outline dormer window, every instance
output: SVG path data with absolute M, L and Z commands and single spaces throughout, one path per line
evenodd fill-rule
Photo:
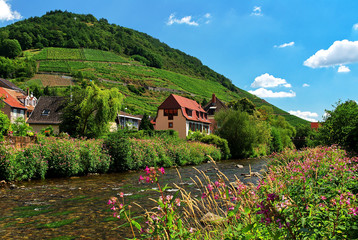
M 43 116 L 48 116 L 50 112 L 50 110 L 48 109 L 44 109 L 41 114 Z
M 187 108 L 184 110 L 186 110 L 186 114 L 190 117 L 192 117 L 192 110 L 191 110 Z

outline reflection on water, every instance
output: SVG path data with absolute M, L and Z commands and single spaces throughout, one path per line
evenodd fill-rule
M 139 184 L 138 179 L 142 172 L 128 172 L 121 173 L 98 175 L 60 179 L 49 179 L 42 181 L 35 181 L 18 183 L 18 188 L 12 189 L 0 189 L 0 235 L 4 239 L 83 239 L 123 239 L 130 236 L 127 228 L 114 228 L 125 222 L 112 217 L 112 213 L 107 204 L 109 198 L 121 192 L 125 193 L 125 203 L 138 203 L 145 208 L 153 207 L 154 203 L 149 198 L 158 199 L 158 192 L 149 189 L 155 189 L 156 185 Z M 258 172 L 265 167 L 265 159 L 246 160 L 232 160 L 220 162 L 215 166 L 211 162 L 195 167 L 203 171 L 214 180 L 217 173 L 216 167 L 228 177 L 230 181 L 234 181 L 236 176 L 244 182 L 256 182 L 259 178 L 244 179 L 240 173 L 248 173 L 250 164 L 252 171 Z M 180 184 L 196 194 L 196 188 L 189 179 L 199 173 L 191 166 L 177 168 L 182 176 L 180 181 L 176 168 L 166 169 L 166 174 L 159 180 L 164 185 L 173 183 Z M 133 207 L 133 211 L 138 213 L 142 211 L 139 207 Z M 168 190 L 172 195 L 177 189 L 173 188 Z M 236 168 L 237 164 L 245 165 L 242 169 Z

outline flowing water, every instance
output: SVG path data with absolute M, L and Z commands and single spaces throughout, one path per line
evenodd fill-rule
M 145 208 L 153 207 L 154 203 L 149 198 L 158 199 L 159 194 L 154 191 L 145 189 L 156 188 L 154 184 L 142 184 L 138 182 L 139 175 L 143 175 L 142 171 L 131 172 L 56 179 L 50 179 L 18 183 L 14 189 L 6 188 L 0 189 L 0 239 L 124 239 L 131 236 L 129 228 L 115 228 L 126 222 L 122 219 L 114 218 L 112 212 L 107 204 L 109 198 L 121 192 L 125 194 L 125 203 L 138 203 Z M 249 172 L 249 164 L 253 172 L 258 172 L 265 167 L 266 163 L 264 159 L 246 159 L 244 160 L 232 160 L 219 162 L 216 166 L 212 163 L 206 163 L 195 167 L 203 171 L 214 180 L 218 169 L 226 175 L 230 181 L 234 181 L 236 176 L 245 183 L 250 182 L 257 183 L 258 177 L 246 179 L 240 174 Z M 192 184 L 191 178 L 199 173 L 191 166 L 177 168 L 181 175 L 180 179 L 175 168 L 166 169 L 166 174 L 160 178 L 161 185 L 174 183 L 181 184 L 195 195 L 199 195 L 197 187 Z M 236 164 L 242 164 L 244 168 L 237 168 Z M 133 211 L 142 211 L 138 208 L 133 207 Z M 172 193 L 177 189 L 172 189 L 168 191 Z

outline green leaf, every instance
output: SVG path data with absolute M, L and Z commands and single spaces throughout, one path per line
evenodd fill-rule
M 255 223 L 253 223 L 248 225 L 244 228 L 243 228 L 242 232 L 245 233 L 249 232 L 254 226 Z
M 132 220 L 131 223 L 139 230 L 141 230 L 141 227 L 139 223 L 134 220 Z

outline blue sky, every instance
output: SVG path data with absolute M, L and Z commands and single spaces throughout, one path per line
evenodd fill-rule
M 358 0 L 229 0 L 225 1 L 211 0 L 106 0 L 99 1 L 67 0 L 58 1 L 38 0 L 0 0 L 0 28 L 24 18 L 43 15 L 48 11 L 58 9 L 79 13 L 92 14 L 97 18 L 106 18 L 110 22 L 146 33 L 173 47 L 198 58 L 206 65 L 229 78 L 237 86 L 261 97 L 284 110 L 312 120 L 321 120 L 325 109 L 330 109 L 339 100 L 358 100 Z

